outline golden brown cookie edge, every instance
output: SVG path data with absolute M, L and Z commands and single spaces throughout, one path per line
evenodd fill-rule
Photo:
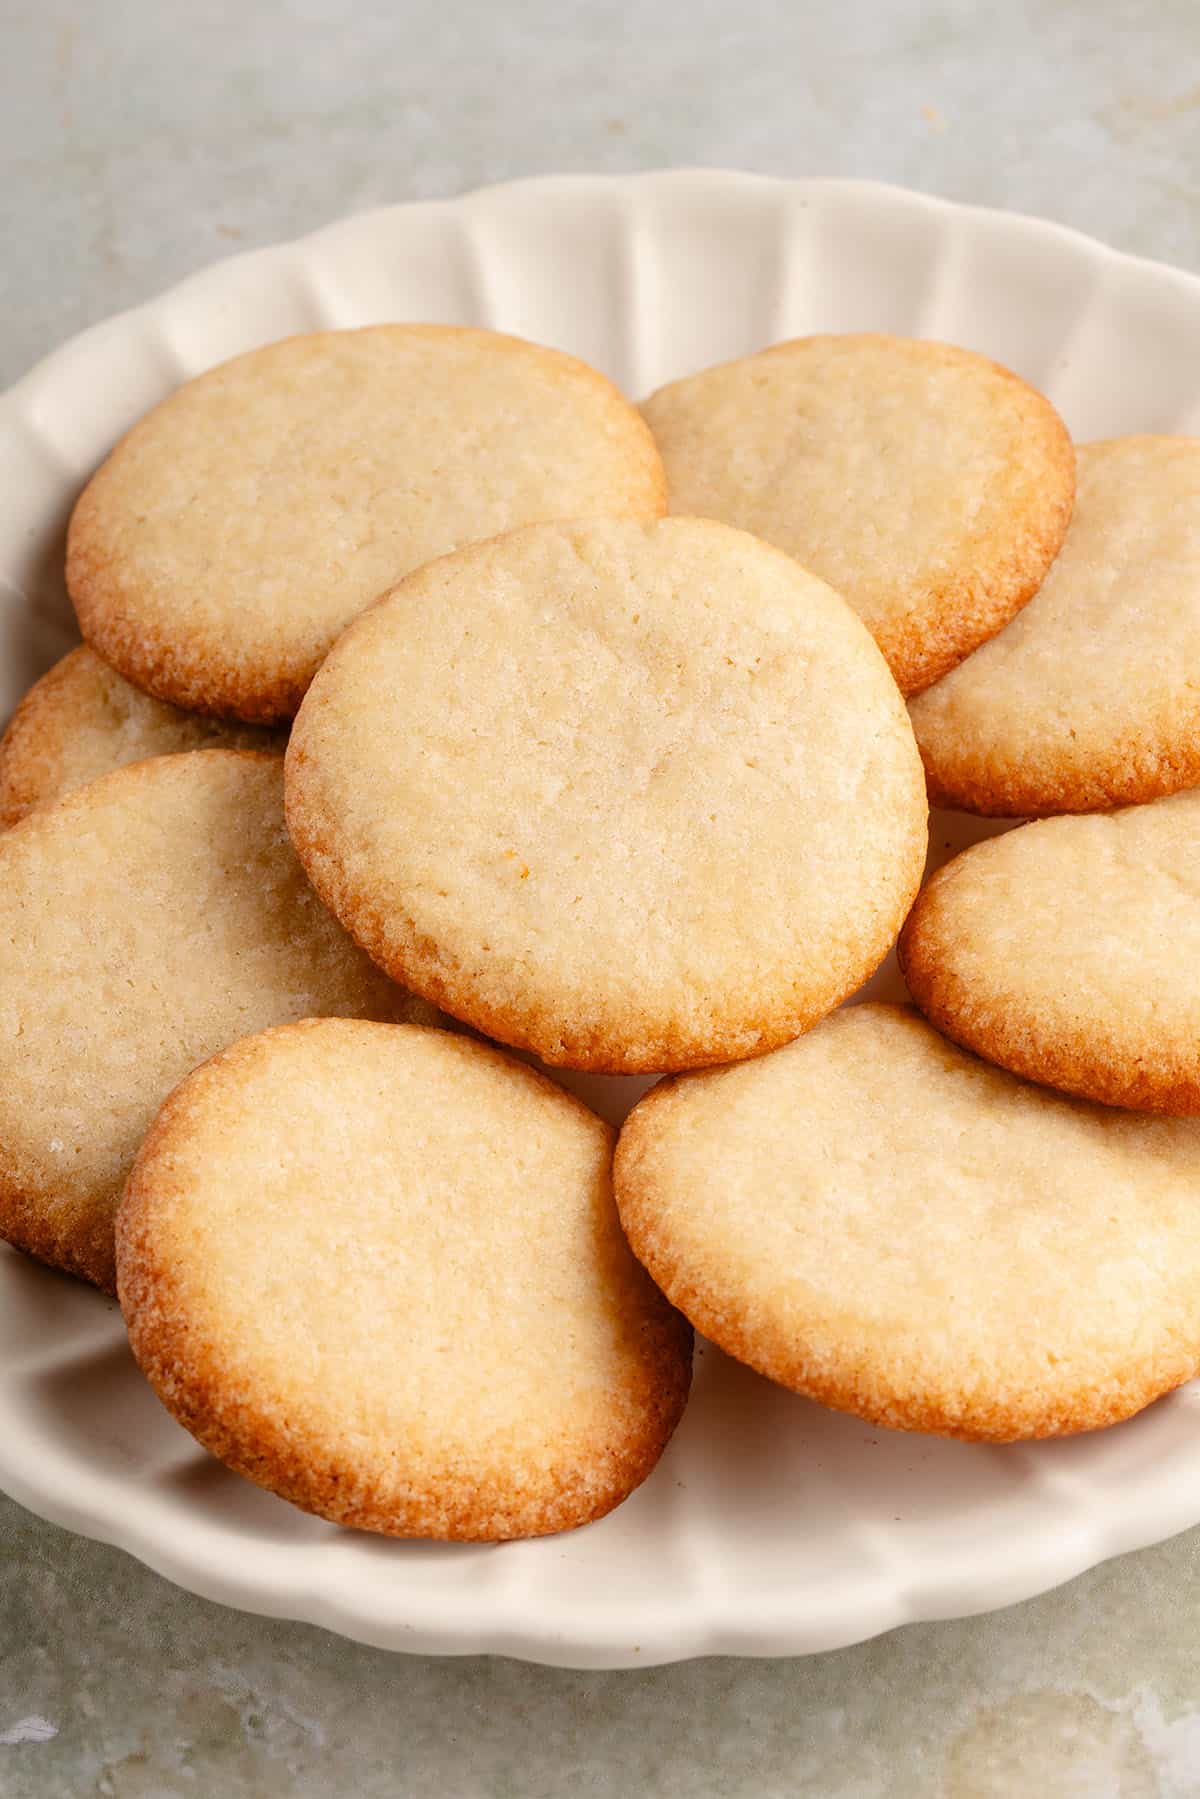
M 705 1339 L 773 1383 L 821 1405 L 879 1427 L 941 1436 L 965 1442 L 1003 1443 L 1077 1434 L 1119 1423 L 1195 1376 L 1200 1348 L 1160 1350 L 1141 1367 L 1100 1387 L 1093 1383 L 1067 1403 L 1060 1396 L 1051 1403 L 1034 1396 L 1026 1407 L 999 1403 L 984 1407 L 968 1393 L 917 1394 L 900 1390 L 864 1358 L 847 1357 L 848 1367 L 832 1371 L 805 1357 L 804 1346 L 758 1327 L 723 1293 L 716 1293 L 681 1270 L 657 1226 L 654 1183 L 647 1170 L 656 1109 L 683 1085 L 704 1075 L 669 1076 L 649 1091 L 631 1111 L 620 1132 L 614 1159 L 614 1191 L 623 1229 L 634 1253 L 663 1293 Z M 885 1009 L 915 1016 L 914 1007 L 888 1004 Z
M 316 778 L 306 742 L 304 717 L 297 715 L 284 760 L 285 821 L 296 852 L 314 890 L 356 943 L 393 980 L 448 1015 L 508 1047 L 533 1053 L 549 1065 L 589 1073 L 624 1075 L 701 1070 L 757 1056 L 797 1039 L 867 983 L 888 955 L 922 883 L 928 849 L 928 806 L 922 810 L 920 830 L 896 857 L 898 899 L 886 927 L 861 946 L 855 970 L 802 1005 L 746 1017 L 735 1030 L 712 1034 L 702 1042 L 678 1032 L 660 1029 L 650 1047 L 631 1048 L 632 1030 L 620 1040 L 600 1030 L 564 1036 L 561 1017 L 553 1013 L 486 1005 L 432 941 L 394 907 L 375 906 L 347 880 L 321 821 L 326 808 L 307 789 Z M 331 669 L 366 614 L 360 614 L 341 636 L 320 670 Z M 404 589 L 404 580 L 375 600 L 368 613 L 382 607 Z M 883 657 L 859 619 L 864 644 Z M 776 556 L 787 556 L 761 539 L 751 540 Z M 314 707 L 324 701 L 320 688 L 305 702 Z M 716 529 L 751 535 L 717 523 Z M 465 547 L 468 552 L 500 538 Z
M 1160 1040 L 1147 1038 L 1141 1053 L 1132 1043 L 1120 1043 L 1111 1031 L 1077 1032 L 1054 1039 L 1045 1034 L 1042 1019 L 1032 1010 L 1016 1014 L 1002 1003 L 987 1004 L 972 996 L 973 988 L 957 976 L 940 944 L 943 894 L 960 862 L 988 846 L 986 842 L 963 851 L 934 875 L 919 894 L 896 944 L 900 969 L 916 1005 L 936 1029 L 961 1048 L 1024 1079 L 1075 1097 L 1118 1108 L 1171 1116 L 1200 1115 L 1200 1054 L 1168 1056 Z
M 217 670 L 203 650 L 197 655 L 150 624 L 122 591 L 119 564 L 105 545 L 104 504 L 108 487 L 118 477 L 126 447 L 154 431 L 156 418 L 188 387 L 286 343 L 341 334 L 337 330 L 295 334 L 242 353 L 192 377 L 141 417 L 121 438 L 84 487 L 72 511 L 67 532 L 66 585 L 83 637 L 118 673 L 151 696 L 185 710 L 267 727 L 285 724 L 295 714 L 319 664 L 282 657 L 252 678 L 227 666 Z M 591 365 L 565 351 L 487 328 L 416 322 L 351 328 L 372 333 L 387 331 L 433 338 L 475 336 L 506 350 L 534 351 L 592 386 L 629 420 L 632 492 L 625 516 L 661 517 L 667 506 L 666 478 L 652 434 L 636 408 L 612 381 Z
M 905 698 L 916 697 L 1002 630 L 1036 594 L 1063 543 L 1073 510 L 1075 491 L 1075 448 L 1065 423 L 1047 396 L 1006 366 L 978 352 L 936 339 L 911 338 L 884 332 L 821 333 L 787 339 L 731 361 L 748 363 L 779 355 L 785 357 L 812 346 L 848 339 L 930 353 L 931 360 L 980 367 L 1020 393 L 1040 440 L 1045 478 L 1052 490 L 1043 513 L 1029 521 L 1019 537 L 1019 553 L 1014 555 L 1011 529 L 994 534 L 991 541 L 1007 553 L 996 558 L 1007 579 L 953 578 L 929 590 L 928 599 L 939 602 L 922 630 L 901 617 L 887 630 L 873 634 Z M 660 387 L 643 402 L 643 415 L 662 396 L 710 372 L 706 369 Z M 728 361 L 712 368 L 731 367 Z
M 274 1028 L 233 1044 L 192 1071 L 168 1096 L 142 1144 L 118 1208 L 116 1234 L 117 1291 L 135 1358 L 163 1404 L 206 1449 L 235 1472 L 305 1511 L 341 1525 L 386 1535 L 452 1541 L 504 1541 L 552 1534 L 599 1519 L 625 1500 L 654 1470 L 683 1415 L 692 1377 L 692 1327 L 647 1280 L 644 1290 L 652 1306 L 647 1322 L 653 1346 L 648 1359 L 659 1373 L 641 1439 L 627 1443 L 623 1454 L 607 1453 L 602 1477 L 581 1488 L 577 1469 L 565 1469 L 532 1501 L 527 1493 L 508 1503 L 498 1491 L 457 1506 L 448 1502 L 444 1484 L 405 1514 L 355 1494 L 357 1471 L 301 1453 L 270 1413 L 248 1404 L 244 1389 L 229 1399 L 216 1357 L 189 1327 L 187 1304 L 170 1257 L 157 1254 L 153 1240 L 154 1162 L 187 1127 L 194 1096 L 220 1071 L 252 1057 L 271 1039 L 321 1028 L 328 1020 L 313 1019 Z M 572 1109 L 602 1124 L 580 1099 L 493 1047 L 459 1038 L 461 1045 L 543 1088 Z M 421 1030 L 420 1026 L 371 1024 L 373 1030 Z

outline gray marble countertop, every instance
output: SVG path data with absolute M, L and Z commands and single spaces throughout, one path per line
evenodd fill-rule
M 510 0 L 503 6 L 384 0 L 193 0 L 184 8 L 142 0 L 9 0 L 0 86 L 0 129 L 8 223 L 0 287 L 0 379 L 11 379 L 63 338 L 229 251 L 290 236 L 351 210 L 536 172 L 628 170 L 694 163 L 783 173 L 875 176 L 963 199 L 1050 214 L 1126 248 L 1200 269 L 1200 10 L 1194 0 L 913 0 L 666 0 L 638 9 L 609 0 Z M 992 1617 L 911 1628 L 840 1654 L 768 1663 L 717 1660 L 631 1674 L 574 1674 L 501 1661 L 392 1658 L 311 1629 L 238 1616 L 177 1591 L 114 1551 L 74 1538 L 0 1501 L 0 1793 L 7 1799 L 420 1795 L 422 1799 L 532 1799 L 569 1794 L 926 1799 L 1200 1794 L 1200 1531 L 1101 1569 L 1046 1597 Z

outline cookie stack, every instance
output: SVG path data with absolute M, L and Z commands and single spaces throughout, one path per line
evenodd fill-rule
M 0 1232 L 19 1248 L 119 1295 L 136 1357 L 169 1409 L 230 1467 L 325 1518 L 391 1534 L 491 1540 L 554 1531 L 603 1515 L 649 1474 L 685 1408 L 693 1326 L 776 1382 L 881 1424 L 998 1441 L 1111 1424 L 1194 1374 L 1200 1364 L 1200 1125 L 1178 1114 L 1200 1111 L 1200 866 L 1194 637 L 1200 643 L 1200 445 L 1142 437 L 1079 451 L 1036 391 L 972 351 L 874 336 L 808 338 L 675 383 L 637 409 L 575 358 L 483 330 L 399 325 L 286 339 L 193 380 L 136 426 L 84 489 L 70 527 L 66 579 L 86 641 L 25 697 L 0 748 Z M 924 887 L 928 784 L 935 801 L 1001 817 L 1060 814 L 969 850 Z M 534 1064 L 666 1076 L 615 1133 Z M 841 1006 L 881 964 L 900 932 L 901 960 L 919 1007 Z

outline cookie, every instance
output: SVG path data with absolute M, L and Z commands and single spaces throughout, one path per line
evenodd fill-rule
M 269 724 L 291 717 L 321 660 L 341 630 L 391 583 L 436 555 L 527 522 L 587 512 L 656 516 L 665 509 L 664 476 L 649 433 L 632 405 L 597 371 L 563 353 L 487 331 L 430 325 L 384 325 L 291 338 L 239 357 L 187 383 L 134 427 L 92 479 L 75 508 L 68 537 L 67 583 L 85 639 L 134 684 L 178 707 Z
M 1003 627 L 1036 592 L 1063 540 L 1072 507 L 1075 456 L 1066 428 L 1048 400 L 1009 371 L 973 352 L 938 343 L 868 333 L 801 338 L 660 388 L 642 408 L 664 458 L 673 512 L 708 515 L 749 530 L 784 549 L 842 593 L 866 621 L 906 695 L 927 688 Z
M 345 1525 L 401 1536 L 494 1540 L 552 1533 L 602 1516 L 648 1476 L 681 1416 L 690 1383 L 691 1333 L 634 1260 L 622 1235 L 611 1193 L 612 1130 L 545 1077 L 478 1042 L 415 1027 L 320 1019 L 276 1029 L 238 1043 L 188 1077 L 166 1103 L 138 1156 L 117 1220 L 119 1293 L 135 1356 L 169 1410 L 209 1449 L 235 1470 L 307 1510 Z
M 384 978 L 329 917 L 303 876 L 283 829 L 281 759 L 273 755 L 213 749 L 131 764 L 32 814 L 0 837 L 0 1236 L 32 1255 L 112 1290 L 114 1206 L 139 1144 L 167 1091 L 197 1063 L 249 1030 L 318 1013 L 429 1018 L 429 1012 Z
M 988 815 L 1013 817 L 1099 810 L 1151 800 L 1200 782 L 1200 690 L 1193 673 L 1200 655 L 1200 439 L 1135 436 L 1080 446 L 1077 507 L 1062 552 L 1038 595 L 1006 629 L 911 706 L 912 718 L 927 766 L 932 803 Z
M 621 1219 L 634 1251 L 669 1298 L 719 1346 L 785 1387 L 878 1425 L 997 1442 L 1077 1432 L 1116 1423 L 1194 1375 L 1200 1358 L 1200 1126 L 1194 1120 L 1151 1118 L 1091 1105 L 1023 1082 L 950 1044 L 910 1009 L 866 1003 L 844 1009 L 798 1042 L 752 1063 L 661 1083 L 632 1111 L 618 1143 L 614 1181 Z
M 943 867 L 920 894 L 900 939 L 900 960 L 913 997 L 936 1026 L 959 1043 L 1018 1074 L 1106 1104 L 1177 1114 L 1200 1114 L 1200 791 L 1191 791 L 1117 813 L 1043 820 L 974 846 Z
M 0 826 L 14 824 L 35 807 L 54 800 L 119 767 L 164 754 L 209 747 L 284 750 L 284 735 L 185 712 L 156 700 L 133 686 L 84 645 L 59 660 L 24 696 L 0 742 Z
M 919 883 L 927 837 L 924 781 L 902 700 L 865 628 L 835 593 L 770 546 L 711 520 L 608 520 L 535 526 L 432 564 L 410 577 L 346 632 L 314 682 L 294 726 L 285 767 L 289 830 L 316 889 L 365 949 L 395 978 L 490 1036 L 565 1066 L 617 1073 L 703 1065 L 755 1054 L 798 1034 L 865 980 L 891 944 Z

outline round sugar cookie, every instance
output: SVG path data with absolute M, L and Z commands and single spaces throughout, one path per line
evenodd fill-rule
M 281 758 L 274 755 L 207 749 L 128 765 L 30 815 L 0 836 L 0 1235 L 19 1248 L 110 1290 L 113 1284 L 113 1215 L 119 1192 L 142 1137 L 168 1090 L 197 1063 L 250 1030 L 319 1013 L 429 1018 L 429 1011 L 385 979 L 331 918 L 309 886 L 290 846 L 283 823 Z
M 620 1216 L 633 1250 L 669 1298 L 720 1347 L 787 1388 L 876 1424 L 973 1440 L 1005 1441 L 1071 1433 L 1116 1423 L 1196 1374 L 1200 1351 L 1200 1123 L 1117 1112 L 1027 1084 L 950 1044 L 909 1008 L 867 1003 L 841 1010 L 801 1040 L 757 1061 L 659 1084 L 631 1113 L 617 1146 L 615 1184 Z
M 66 580 L 85 638 L 132 682 L 176 706 L 268 724 L 291 717 L 321 660 L 340 631 L 390 584 L 436 555 L 528 522 L 584 512 L 658 516 L 666 507 L 660 458 L 635 408 L 599 372 L 561 352 L 484 330 L 432 325 L 384 325 L 294 337 L 245 354 L 187 383 L 134 427 L 88 484 L 71 518 Z
M 900 960 L 913 997 L 935 1025 L 959 1043 L 1018 1074 L 1108 1104 L 1183 1115 L 1200 1112 L 1200 789 L 1115 813 L 1042 820 L 973 846 L 943 867 L 922 890 L 900 938 Z
M 119 767 L 160 755 L 209 747 L 274 750 L 281 754 L 285 744 L 284 734 L 185 712 L 154 699 L 129 683 L 84 644 L 61 659 L 23 697 L 0 742 L 0 825 L 13 825 L 35 807 L 54 800 Z
M 118 1215 L 118 1288 L 134 1354 L 170 1411 L 229 1466 L 307 1510 L 346 1525 L 402 1536 L 492 1540 L 551 1533 L 605 1514 L 649 1474 L 682 1414 L 690 1381 L 691 1334 L 628 1251 L 612 1200 L 612 1130 L 546 1078 L 484 1044 L 417 1027 L 316 1019 L 242 1040 L 191 1075 L 169 1098 L 140 1152 Z
M 1007 628 L 912 705 L 911 715 L 926 763 L 932 803 L 988 815 L 1013 817 L 1102 810 L 1156 798 L 1200 782 L 1200 686 L 1193 675 L 1200 658 L 1200 438 L 1133 436 L 1079 447 L 1077 507 L 1061 554 L 1035 599 Z
M 1063 539 L 1073 504 L 1074 456 L 1067 430 L 1047 399 L 1004 368 L 972 352 L 944 344 L 869 333 L 800 338 L 660 388 L 642 407 L 664 459 L 672 512 L 707 515 L 744 528 L 779 546 L 842 593 L 869 626 L 905 694 L 926 688 L 1003 627 L 1037 590 Z
M 919 883 L 927 837 L 924 781 L 902 701 L 870 636 L 838 596 L 777 550 L 717 522 L 673 519 L 648 524 L 609 519 L 535 526 L 435 563 L 410 577 L 346 632 L 318 676 L 295 723 L 286 762 L 288 827 L 316 888 L 354 936 L 391 975 L 490 1036 L 565 1066 L 617 1073 L 701 1065 L 755 1054 L 804 1030 L 868 977 L 891 944 Z

